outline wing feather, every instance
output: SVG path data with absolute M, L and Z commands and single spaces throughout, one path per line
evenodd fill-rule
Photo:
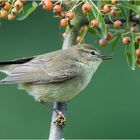
M 11 74 L 4 79 L 0 81 L 0 83 L 10 84 L 21 83 L 48 83 L 59 82 L 67 80 L 72 78 L 78 75 L 78 68 L 76 64 L 75 66 L 74 60 L 70 59 L 69 60 L 69 55 L 65 60 L 60 57 L 61 58 L 60 62 L 57 54 L 57 59 L 53 58 L 54 59 L 46 59 L 48 58 L 42 59 L 45 57 L 41 56 L 40 58 L 40 56 L 24 64 L 22 64 L 18 67 L 15 68 L 11 73 Z

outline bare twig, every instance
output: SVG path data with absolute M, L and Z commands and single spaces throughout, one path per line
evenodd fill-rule
M 62 139 L 63 137 L 63 132 L 64 126 L 59 126 L 55 123 L 54 122 L 56 121 L 58 114 L 56 111 L 53 111 L 52 115 L 51 126 L 49 138 L 49 140 L 53 140 Z M 65 103 L 58 102 L 54 102 L 53 104 L 53 108 L 54 108 L 60 111 L 66 116 L 67 106 L 67 104 Z
M 140 23 L 140 19 L 135 17 L 131 17 L 130 23 L 131 22 L 135 22 L 133 23 L 139 24 Z M 113 21 L 119 20 L 123 23 L 127 22 L 126 21 L 126 19 L 122 18 L 117 18 L 119 19 L 115 18 L 117 19 L 113 19 Z M 113 24 L 112 21 L 108 20 L 110 19 L 105 19 L 105 23 L 108 24 Z
M 86 24 L 88 24 L 88 20 L 86 18 L 82 13 L 81 11 L 81 7 L 80 5 L 76 12 L 76 15 L 74 19 L 71 23 L 72 25 L 71 27 L 67 27 L 66 32 L 66 36 L 65 36 L 63 44 L 62 49 L 66 49 L 66 48 L 70 47 L 75 44 L 76 40 L 76 38 L 81 27 L 85 25 Z M 54 122 L 57 118 L 58 115 L 56 111 L 53 111 L 52 115 L 52 119 L 50 133 L 49 139 L 51 140 L 62 139 L 64 136 L 63 132 L 64 128 L 63 126 L 59 126 L 55 123 Z M 66 114 L 67 107 L 66 103 L 58 102 L 54 102 L 53 104 L 53 108 L 54 108 L 59 111 L 61 111 L 65 116 Z

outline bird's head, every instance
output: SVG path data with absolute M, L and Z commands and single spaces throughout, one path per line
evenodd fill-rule
M 113 58 L 110 56 L 106 56 L 102 54 L 99 50 L 95 48 L 91 45 L 87 44 L 81 44 L 73 46 L 74 47 L 78 50 L 81 57 L 80 58 L 82 59 L 80 60 L 88 63 L 89 61 L 90 63 L 99 65 L 103 60 L 109 60 Z

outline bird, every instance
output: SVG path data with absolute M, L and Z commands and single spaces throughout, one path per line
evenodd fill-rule
M 51 102 L 55 101 L 62 102 L 67 102 L 70 100 L 83 90 L 84 90 L 91 80 L 95 72 L 103 60 L 108 60 L 112 58 L 113 57 L 101 55 L 103 54 L 102 53 L 90 44 L 77 44 L 79 45 L 74 45 L 68 48 L 63 50 L 59 50 L 40 55 L 35 56 L 16 59 L 8 61 L 4 61 L 0 62 L 0 72 L 4 72 L 7 76 L 1 80 L 0 79 L 0 84 L 18 84 L 19 88 L 25 90 L 29 95 L 33 96 L 36 101 L 41 103 L 42 102 Z

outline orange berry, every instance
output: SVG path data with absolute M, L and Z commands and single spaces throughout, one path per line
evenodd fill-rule
M 18 10 L 22 8 L 23 7 L 23 3 L 19 0 L 17 0 L 14 4 L 14 8 L 16 8 Z
M 60 14 L 62 11 L 62 7 L 59 5 L 55 5 L 53 9 L 53 12 L 57 14 Z
M 67 14 L 66 12 L 66 17 L 69 21 L 73 19 L 75 15 L 75 13 L 71 11 L 70 10 Z
M 125 37 L 122 39 L 122 43 L 125 45 L 126 45 L 130 44 L 131 40 L 130 37 Z
M 138 32 L 138 28 L 137 27 L 133 27 L 129 30 L 132 30 L 130 31 L 134 33 Z
M 51 0 L 41 0 L 41 3 L 44 4 L 46 3 L 44 2 L 51 2 Z
M 99 23 L 100 22 L 96 19 L 93 19 L 91 22 L 91 26 L 94 27 L 98 27 Z
M 20 0 L 23 4 L 26 3 L 26 0 Z
M 136 56 L 140 58 L 140 48 L 139 48 L 137 49 L 136 50 Z
M 5 10 L 2 10 L 0 13 L 2 18 L 6 17 L 8 14 L 9 13 Z
M 52 9 L 53 5 L 53 3 L 49 0 L 45 0 L 43 5 L 43 9 L 47 10 L 48 11 Z
M 107 34 L 106 40 L 108 41 L 112 39 L 112 34 L 113 33 L 109 32 Z
M 14 7 L 11 11 L 11 14 L 16 15 L 18 12 L 19 11 L 15 8 Z
M 105 39 L 100 39 L 99 41 L 99 45 L 103 47 L 106 46 L 107 42 L 107 40 Z
M 140 58 L 139 56 L 136 60 L 137 65 L 140 67 Z
M 7 11 L 10 9 L 11 5 L 9 2 L 5 2 L 3 9 Z
M 120 1 L 118 0 L 111 0 L 111 3 L 114 4 L 118 3 Z
M 140 36 L 136 36 L 135 38 L 135 42 L 136 44 L 140 44 Z
M 66 16 L 65 12 L 61 12 L 63 13 L 60 13 L 59 17 L 60 15 L 60 18 L 65 18 Z
M 111 16 L 116 16 L 118 13 L 116 7 L 112 7 L 110 12 Z
M 60 26 L 65 28 L 66 26 L 67 28 L 68 23 L 67 19 L 61 19 L 60 24 Z
M 114 25 L 115 28 L 121 28 L 122 24 L 123 23 L 119 20 L 116 20 L 113 25 Z
M 89 10 L 90 12 L 92 8 L 91 4 L 87 3 L 85 3 L 84 5 L 83 3 L 82 10 L 84 14 L 85 14 L 89 12 Z
M 14 14 L 10 13 L 8 16 L 8 20 L 10 20 L 10 21 L 15 19 L 16 16 Z
M 105 13 L 109 13 L 111 10 L 111 6 L 109 4 L 105 4 L 103 7 L 103 12 Z

